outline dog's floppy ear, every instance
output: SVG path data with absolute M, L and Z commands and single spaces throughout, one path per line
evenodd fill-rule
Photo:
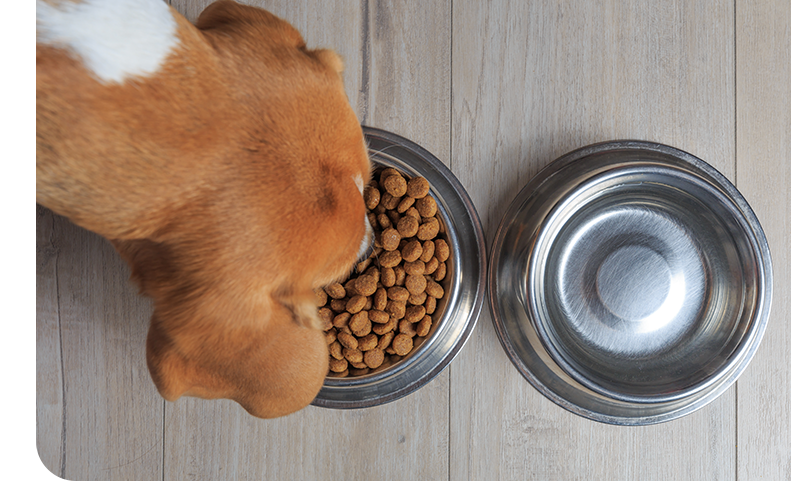
M 239 270 L 233 279 L 219 279 L 200 284 L 194 265 L 182 265 L 186 249 L 173 250 L 168 243 L 140 240 L 112 240 L 113 244 L 132 269 L 132 279 L 138 283 L 143 293 L 154 299 L 154 309 L 146 344 L 147 362 L 152 379 L 163 398 L 172 401 L 183 395 L 210 399 L 225 398 L 234 400 L 256 417 L 273 418 L 294 412 L 308 405 L 318 393 L 328 370 L 329 354 L 324 334 L 318 329 L 317 310 L 314 291 L 281 291 L 259 288 Z
M 208 399 L 222 398 L 235 400 L 252 415 L 262 418 L 274 418 L 292 413 L 308 405 L 319 392 L 328 368 L 328 351 L 325 338 L 320 331 L 302 326 L 292 319 L 291 311 L 279 305 L 256 321 L 233 321 L 239 314 L 227 314 L 227 320 L 190 321 L 189 327 L 172 327 L 155 308 L 147 339 L 147 361 L 150 373 L 161 395 L 172 402 L 182 396 L 193 396 Z

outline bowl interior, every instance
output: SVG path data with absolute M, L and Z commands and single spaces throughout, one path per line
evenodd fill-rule
M 625 168 L 594 177 L 551 213 L 537 240 L 534 263 L 526 286 L 540 331 L 556 361 L 583 383 L 613 397 L 636 401 L 672 399 L 696 390 L 728 365 L 729 358 L 748 332 L 755 305 L 756 260 L 748 239 L 726 198 L 696 178 L 672 169 L 655 169 L 646 174 L 638 168 Z

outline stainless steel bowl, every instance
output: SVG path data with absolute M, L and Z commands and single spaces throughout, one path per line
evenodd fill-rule
M 406 139 L 385 131 L 363 127 L 373 165 L 395 168 L 410 176 L 424 176 L 431 186 L 430 194 L 436 199 L 442 222 L 442 227 L 451 250 L 451 256 L 448 260 L 448 275 L 444 281 L 445 297 L 436 310 L 434 324 L 430 333 L 416 345 L 412 352 L 400 361 L 363 376 L 338 378 L 328 377 L 312 405 L 333 408 L 360 408 L 383 404 L 410 394 L 430 381 L 448 365 L 466 342 L 476 323 L 483 304 L 486 272 L 486 255 L 483 231 L 476 211 L 464 188 L 447 167 L 426 150 Z
M 616 141 L 588 146 L 563 156 L 544 169 L 519 193 L 502 220 L 493 244 L 489 274 L 490 302 L 499 339 L 511 360 L 528 381 L 556 404 L 587 418 L 612 424 L 645 425 L 674 419 L 694 411 L 721 395 L 742 373 L 758 347 L 766 325 L 771 301 L 772 275 L 769 249 L 759 222 L 745 200 L 726 178 L 700 159 L 670 146 L 638 141 Z

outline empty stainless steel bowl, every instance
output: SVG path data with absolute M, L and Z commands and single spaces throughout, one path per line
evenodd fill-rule
M 499 339 L 516 368 L 543 394 L 572 412 L 602 422 L 630 425 L 658 423 L 688 414 L 716 398 L 738 378 L 756 351 L 764 331 L 771 301 L 772 275 L 768 245 L 757 218 L 734 186 L 715 169 L 692 155 L 664 145 L 637 141 L 616 141 L 589 146 L 563 156 L 544 169 L 520 192 L 506 213 L 494 239 L 488 280 L 491 306 Z
M 445 293 L 444 301 L 438 305 L 433 326 L 429 334 L 417 343 L 413 351 L 402 360 L 363 376 L 338 378 L 328 377 L 312 405 L 333 408 L 353 408 L 368 407 L 386 403 L 410 394 L 430 381 L 448 365 L 466 342 L 476 323 L 483 304 L 486 272 L 486 255 L 483 231 L 476 211 L 464 188 L 447 167 L 425 149 L 395 134 L 372 128 L 364 127 L 370 157 L 375 166 L 393 167 L 410 176 L 424 176 L 431 186 L 430 194 L 436 199 L 446 238 L 451 250 L 451 256 L 448 260 L 448 275 L 443 282 Z

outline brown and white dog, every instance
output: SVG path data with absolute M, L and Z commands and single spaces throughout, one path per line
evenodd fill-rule
M 361 193 L 371 174 L 363 132 L 342 87 L 342 62 L 332 50 L 308 50 L 300 34 L 286 22 L 265 11 L 227 1 L 211 4 L 193 25 L 161 0 L 54 2 L 37 1 L 37 202 L 110 240 L 132 269 L 132 278 L 155 303 L 147 340 L 147 360 L 152 379 L 165 399 L 174 400 L 183 395 L 233 399 L 256 417 L 277 417 L 303 408 L 317 395 L 327 371 L 328 349 L 319 326 L 313 289 L 345 276 L 372 238 Z

